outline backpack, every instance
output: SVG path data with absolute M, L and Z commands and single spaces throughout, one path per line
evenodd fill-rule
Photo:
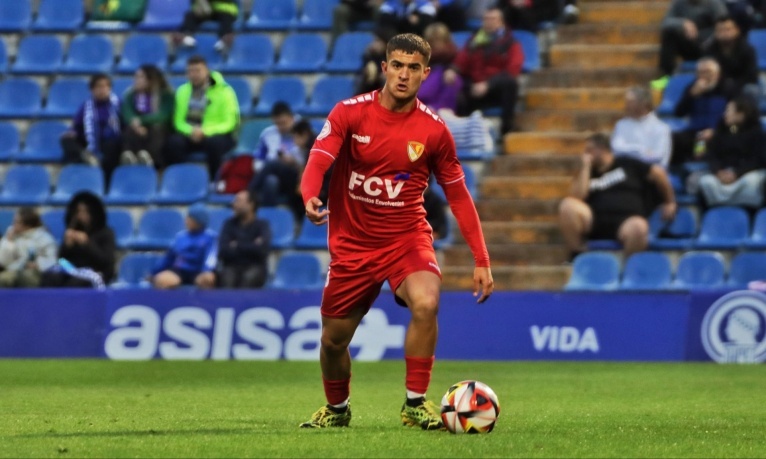
M 254 175 L 254 160 L 252 156 L 245 154 L 232 157 L 224 162 L 219 171 L 216 186 L 216 192 L 224 194 L 233 194 L 246 189 Z

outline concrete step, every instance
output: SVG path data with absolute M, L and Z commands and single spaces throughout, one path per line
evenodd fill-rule
M 608 24 L 604 23 L 592 24 L 577 24 L 559 27 L 557 31 L 557 43 L 568 44 L 616 45 L 639 44 L 659 44 L 660 30 L 659 23 L 647 25 Z
M 483 198 L 475 203 L 482 222 L 499 221 L 506 222 L 513 221 L 536 222 L 557 222 L 557 212 L 560 199 L 550 199 L 546 200 L 538 199 L 514 199 L 492 198 Z
M 537 198 L 542 199 L 559 199 L 564 197 L 569 193 L 571 184 L 571 178 L 567 177 L 484 177 L 480 185 L 480 191 L 482 196 L 491 196 L 496 198 L 527 199 Z
M 659 46 L 654 44 L 611 45 L 607 44 L 598 45 L 580 44 L 557 44 L 551 45 L 550 54 L 550 62 L 552 67 L 563 68 L 608 68 L 623 67 L 646 68 L 656 68 L 658 61 Z
M 639 1 L 605 2 L 589 2 L 580 6 L 580 13 L 578 22 L 583 24 L 590 23 L 615 23 L 637 25 L 652 25 L 659 24 L 668 10 L 668 4 L 657 2 L 647 2 L 643 0 Z
M 622 111 L 610 110 L 584 111 L 568 110 L 528 110 L 517 117 L 517 123 L 522 131 L 564 131 L 569 132 L 598 131 L 611 131 L 616 123 L 623 115 Z
M 491 165 L 487 170 L 486 177 L 573 177 L 580 165 L 580 157 L 573 155 L 566 156 L 558 155 L 509 155 L 505 156 L 499 156 L 493 159 Z
M 487 246 L 492 266 L 557 266 L 567 262 L 569 255 L 567 249 L 561 244 L 488 244 Z M 443 250 L 445 267 L 475 266 L 473 255 L 467 246 L 458 244 Z
M 496 291 L 523 290 L 560 291 L 568 280 L 571 273 L 571 268 L 567 266 L 531 266 L 527 267 L 497 266 L 492 265 L 492 274 Z M 442 269 L 444 290 L 473 290 L 473 267 L 447 267 Z M 488 301 L 495 301 L 490 298 Z
M 527 90 L 541 87 L 548 88 L 591 88 L 595 87 L 602 88 L 625 88 L 637 85 L 645 85 L 656 76 L 656 70 L 652 68 L 637 68 L 629 67 L 620 67 L 599 69 L 585 68 L 547 68 L 530 78 L 527 86 Z
M 558 88 L 536 88 L 527 91 L 525 97 L 526 106 L 527 110 L 547 109 L 552 110 L 608 110 L 615 111 L 622 110 L 624 105 L 625 88 L 576 88 L 572 89 Z
M 561 235 L 558 224 L 554 222 L 521 222 L 485 221 L 481 223 L 486 244 L 557 244 L 562 242 Z M 459 231 L 456 231 L 456 242 L 461 243 L 465 242 Z
M 561 132 L 545 132 L 538 131 L 532 132 L 509 133 L 504 136 L 504 150 L 505 154 L 558 154 L 562 155 L 573 154 L 580 154 L 583 150 L 586 136 L 588 135 L 583 133 Z

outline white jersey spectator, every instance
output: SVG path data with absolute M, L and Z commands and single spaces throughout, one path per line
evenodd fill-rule
M 625 116 L 616 123 L 611 140 L 611 146 L 613 153 L 617 156 L 630 156 L 645 162 L 659 165 L 667 169 L 671 154 L 671 132 L 669 126 L 657 117 L 653 110 L 650 92 L 640 87 L 633 87 L 628 90 L 625 97 Z

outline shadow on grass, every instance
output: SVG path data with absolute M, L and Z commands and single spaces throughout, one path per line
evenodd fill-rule
M 241 428 L 213 429 L 207 428 L 205 429 L 194 429 L 160 430 L 150 429 L 144 430 L 85 432 L 47 432 L 16 435 L 0 436 L 0 439 L 5 438 L 76 438 L 81 437 L 86 438 L 135 436 L 133 437 L 150 436 L 166 436 L 207 435 L 240 435 L 257 433 L 257 429 L 249 428 Z

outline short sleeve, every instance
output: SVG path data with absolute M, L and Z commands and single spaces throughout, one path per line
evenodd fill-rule
M 442 186 L 446 186 L 460 181 L 464 179 L 464 173 L 461 165 L 457 157 L 455 142 L 450 132 L 445 126 L 441 131 L 436 147 L 436 151 L 429 157 L 432 169 L 438 183 Z
M 347 107 L 338 102 L 329 115 L 317 137 L 311 151 L 330 156 L 332 159 L 336 159 L 347 136 L 348 129 L 347 116 Z

